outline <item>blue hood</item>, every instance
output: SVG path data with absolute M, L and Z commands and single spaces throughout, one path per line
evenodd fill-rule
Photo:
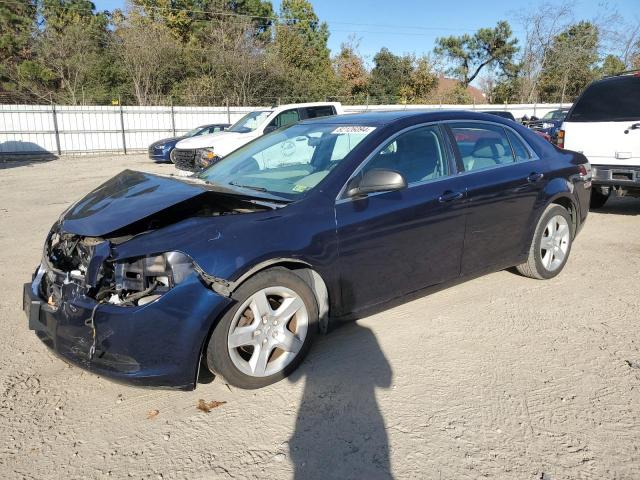
M 166 177 L 145 173 L 125 170 L 91 192 L 65 212 L 61 219 L 62 231 L 83 236 L 100 237 L 113 233 L 141 220 L 146 219 L 197 197 L 208 193 L 207 189 L 201 186 Z

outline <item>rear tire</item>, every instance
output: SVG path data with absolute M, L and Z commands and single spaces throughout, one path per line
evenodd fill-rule
M 272 268 L 258 273 L 239 287 L 233 294 L 235 304 L 223 317 L 213 331 L 207 347 L 206 360 L 208 368 L 217 375 L 223 377 L 228 384 L 245 389 L 256 389 L 272 384 L 286 377 L 296 369 L 307 354 L 318 327 L 318 305 L 311 288 L 297 275 L 285 268 Z
M 562 271 L 569 257 L 573 239 L 572 220 L 568 211 L 560 205 L 550 204 L 545 210 L 540 219 L 536 228 L 527 261 L 516 268 L 519 273 L 527 277 L 537 279 L 549 279 L 554 277 Z
M 604 195 L 600 190 L 596 188 L 592 188 L 591 192 L 590 205 L 590 209 L 599 209 L 603 207 L 607 201 L 611 193 Z

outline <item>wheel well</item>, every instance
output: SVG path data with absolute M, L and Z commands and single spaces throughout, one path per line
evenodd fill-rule
M 327 286 L 322 276 L 309 265 L 305 263 L 292 260 L 283 260 L 272 263 L 269 263 L 255 270 L 235 284 L 233 290 L 237 289 L 244 282 L 258 273 L 265 270 L 275 268 L 285 268 L 300 277 L 312 290 L 315 296 L 317 302 L 319 318 L 319 327 L 321 332 L 325 334 L 328 330 L 329 312 L 329 296 Z
M 572 223 L 572 234 L 574 237 L 577 230 L 578 222 L 578 216 L 577 207 L 571 199 L 567 197 L 560 197 L 551 202 L 552 204 L 556 204 L 561 206 L 566 209 L 569 213 L 571 217 Z
M 329 315 L 329 296 L 326 284 L 320 275 L 307 264 L 302 262 L 284 260 L 265 264 L 260 268 L 250 271 L 249 275 L 243 277 L 233 286 L 233 290 L 237 289 L 244 282 L 259 272 L 272 268 L 280 267 L 288 269 L 297 275 L 309 285 L 315 295 L 318 307 L 319 321 L 319 328 L 322 333 L 327 333 L 328 329 Z M 203 342 L 199 352 L 193 387 L 194 390 L 198 383 L 200 376 L 200 369 L 210 337 L 218 322 L 213 322 Z

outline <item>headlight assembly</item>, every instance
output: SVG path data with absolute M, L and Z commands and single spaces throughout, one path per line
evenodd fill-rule
M 222 158 L 215 153 L 213 148 L 206 148 L 204 149 L 199 149 L 196 153 L 196 165 L 202 168 L 206 168 L 212 165 Z
M 152 301 L 184 281 L 193 270 L 193 261 L 187 256 L 179 252 L 168 252 L 163 254 L 123 260 L 114 263 L 114 284 L 115 293 L 109 298 L 109 303 L 135 305 L 142 305 Z

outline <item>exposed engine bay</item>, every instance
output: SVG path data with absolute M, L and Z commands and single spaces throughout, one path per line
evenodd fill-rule
M 111 257 L 111 246 L 122 244 L 137 235 L 195 216 L 212 216 L 246 214 L 270 209 L 274 206 L 240 198 L 210 193 L 196 197 L 141 219 L 104 237 L 90 237 L 61 232 L 59 224 L 55 224 L 46 241 L 43 256 L 43 265 L 45 270 L 41 284 L 41 295 L 53 308 L 61 303 L 63 286 L 72 283 L 82 288 L 85 295 L 99 302 L 125 306 L 141 306 L 153 301 L 183 281 L 193 272 L 201 271 L 187 255 L 175 251 L 115 261 Z

